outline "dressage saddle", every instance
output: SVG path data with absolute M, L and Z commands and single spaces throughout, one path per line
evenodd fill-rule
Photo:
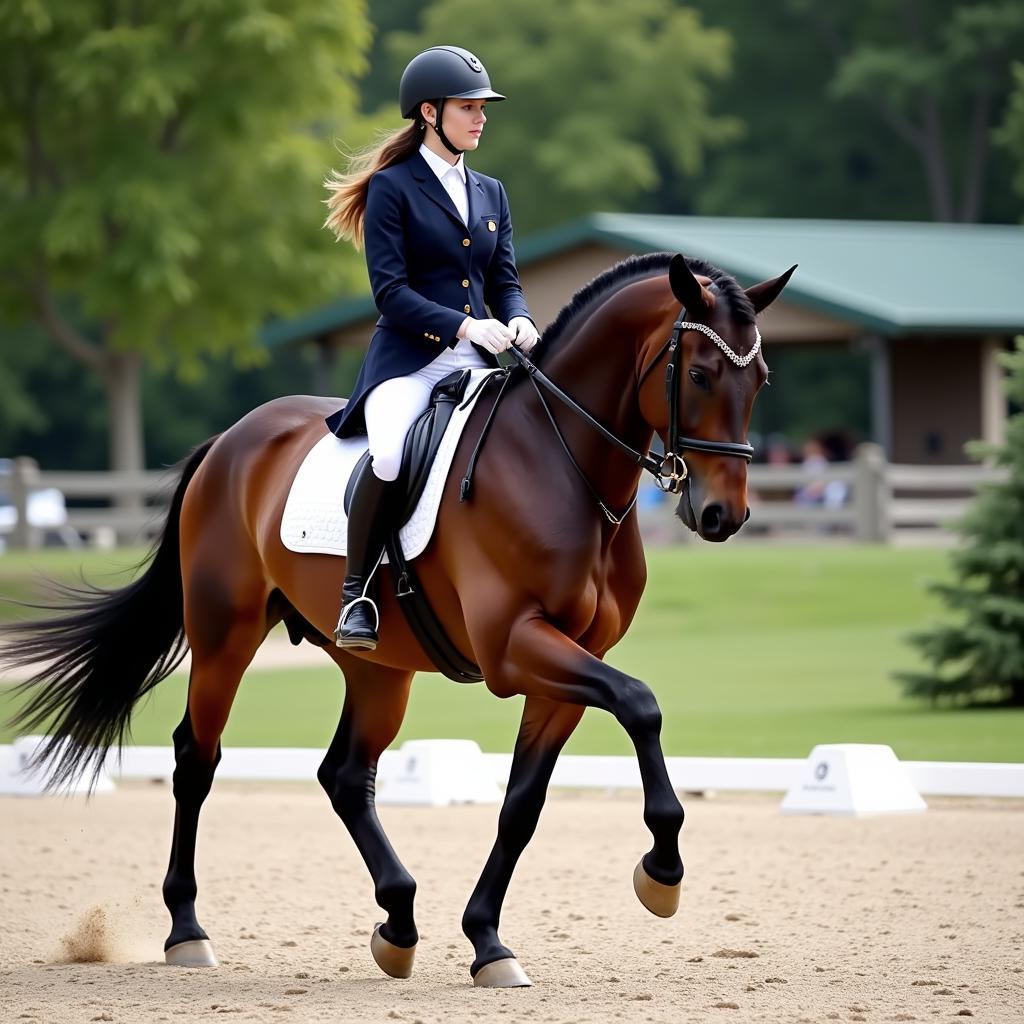
M 428 406 L 414 422 L 406 436 L 399 476 L 396 481 L 395 518 L 385 543 L 397 598 L 411 630 L 439 671 L 457 682 L 480 682 L 483 677 L 478 666 L 464 657 L 449 639 L 431 606 L 414 569 L 405 557 L 401 547 L 400 530 L 412 515 L 426 485 L 432 463 L 454 412 L 463 399 L 471 377 L 471 370 L 467 368 L 452 372 L 434 385 Z M 346 487 L 344 502 L 345 512 L 349 513 L 356 481 L 361 473 L 372 472 L 370 454 L 367 450 L 356 463 Z

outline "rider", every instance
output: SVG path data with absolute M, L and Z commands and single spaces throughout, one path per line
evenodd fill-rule
M 404 70 L 399 87 L 400 111 L 414 123 L 356 157 L 347 175 L 330 175 L 327 227 L 359 248 L 363 242 L 375 303 L 381 314 L 347 406 L 326 419 L 329 429 L 342 438 L 366 431 L 373 471 L 360 474 L 351 502 L 347 539 L 347 570 L 335 639 L 338 647 L 375 649 L 379 617 L 371 583 L 381 559 L 396 497 L 390 483 L 398 477 L 406 432 L 427 405 L 433 385 L 457 368 L 499 366 L 496 356 L 512 344 L 529 353 L 539 338 L 521 289 L 512 246 L 512 227 L 506 194 L 499 180 L 472 171 L 465 165 L 464 152 L 476 150 L 485 122 L 485 103 L 506 99 L 492 90 L 485 67 L 471 52 L 456 46 L 434 46 L 416 55 Z

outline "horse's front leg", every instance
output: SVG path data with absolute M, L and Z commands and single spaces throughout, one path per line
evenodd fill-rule
M 512 629 L 501 657 L 484 667 L 488 686 L 501 697 L 518 693 L 543 697 L 552 701 L 599 708 L 612 714 L 628 733 L 637 753 L 644 794 L 644 819 L 653 837 L 653 846 L 637 866 L 634 876 L 634 891 L 647 909 L 658 916 L 669 917 L 677 910 L 683 869 L 677 840 L 683 821 L 683 810 L 669 779 L 660 740 L 662 716 L 653 691 L 644 683 L 608 665 L 576 644 L 543 618 L 521 619 Z
M 543 806 L 550 777 L 559 753 L 582 716 L 584 707 L 528 696 L 524 709 L 503 806 L 499 817 L 497 838 L 463 917 L 463 930 L 474 946 L 475 958 L 470 971 L 476 985 L 490 987 L 519 987 L 529 985 L 530 981 L 510 951 L 499 941 L 498 930 L 501 908 L 514 870 L 520 856 L 532 837 Z
M 346 693 L 343 712 L 333 740 L 318 771 L 318 779 L 352 837 L 374 881 L 376 903 L 387 912 L 387 920 L 373 931 L 371 951 L 379 967 L 391 977 L 410 977 L 418 938 L 413 912 L 416 883 L 397 856 L 381 826 L 375 810 L 375 780 L 378 757 L 397 735 L 406 710 L 412 673 L 390 669 L 332 650 L 346 677 Z

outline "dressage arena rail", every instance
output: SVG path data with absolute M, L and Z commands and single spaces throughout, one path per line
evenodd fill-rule
M 784 792 L 796 781 L 807 758 L 669 757 L 665 759 L 673 787 L 682 792 L 736 791 L 747 792 Z M 924 796 L 948 796 L 1024 798 L 1024 764 L 914 761 L 900 761 L 914 787 Z M 240 781 L 312 781 L 325 752 L 315 748 L 225 748 L 216 778 Z M 557 761 L 550 785 L 563 788 L 613 790 L 642 788 L 636 758 L 626 756 L 561 755 Z M 105 767 L 112 778 L 170 782 L 175 763 L 172 747 L 136 746 L 123 748 L 119 762 L 115 753 L 109 756 Z M 404 756 L 400 750 L 388 750 L 381 755 L 377 777 L 379 784 L 393 780 L 402 773 Z M 484 760 L 496 783 L 507 785 L 512 754 L 482 754 Z M 5 761 L 12 748 L 0 746 L 0 764 Z
M 948 538 L 948 526 L 961 516 L 980 487 L 1005 478 L 999 469 L 980 465 L 917 466 L 887 463 L 879 446 L 865 443 L 858 448 L 852 461 L 810 471 L 799 465 L 751 465 L 748 470 L 752 513 L 751 522 L 740 536 L 800 534 L 821 539 L 822 531 L 861 542 L 891 542 Z M 7 490 L 15 511 L 15 525 L 8 541 L 12 548 L 35 548 L 45 542 L 44 532 L 32 525 L 27 514 L 29 494 L 53 487 L 73 504 L 67 510 L 67 527 L 93 544 L 136 543 L 150 539 L 161 529 L 172 478 L 166 470 L 131 473 L 40 471 L 33 459 L 18 458 L 7 483 L 0 479 L 0 490 Z M 641 528 L 659 538 L 681 541 L 688 537 L 675 521 L 666 529 L 676 503 L 664 500 L 659 507 L 647 507 L 641 502 Z M 793 498 L 811 483 L 833 489 L 824 502 L 803 504 Z M 74 503 L 84 500 L 105 502 L 104 507 L 76 507 Z

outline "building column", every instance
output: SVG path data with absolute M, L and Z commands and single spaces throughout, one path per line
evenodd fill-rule
M 889 339 L 883 335 L 871 334 L 863 337 L 861 342 L 871 359 L 870 382 L 871 392 L 871 429 L 873 442 L 881 447 L 887 459 L 892 459 L 892 405 Z
M 1001 445 L 1006 441 L 1006 426 L 1008 415 L 1008 402 L 1002 381 L 1004 372 L 997 359 L 998 353 L 1005 350 L 1003 339 L 997 336 L 987 336 L 981 339 L 980 349 L 981 420 L 982 438 L 987 443 Z

